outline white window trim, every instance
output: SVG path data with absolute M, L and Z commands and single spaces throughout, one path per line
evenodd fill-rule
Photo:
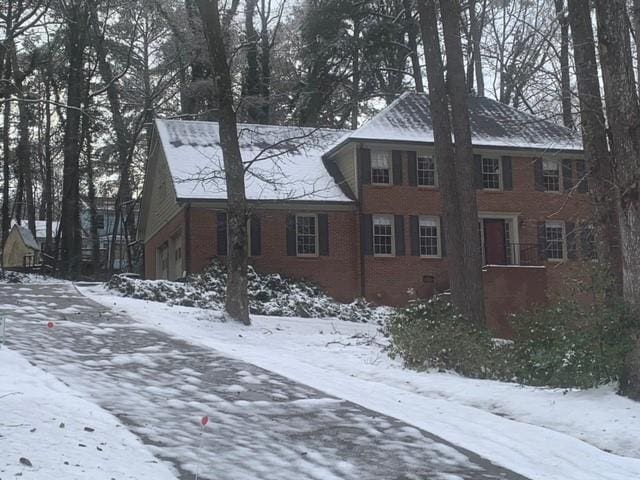
M 495 157 L 491 156 L 481 156 L 481 173 L 483 177 L 483 182 L 482 189 L 486 191 L 493 191 L 495 192 L 504 190 L 504 186 L 502 158 L 498 156 Z M 484 172 L 483 168 L 485 159 L 492 160 L 497 160 L 498 168 L 498 173 L 497 171 L 498 178 L 499 188 L 489 188 L 484 186 Z
M 557 263 L 566 262 L 568 258 L 567 240 L 566 229 L 566 223 L 563 221 L 545 221 L 545 256 L 547 261 Z M 562 229 L 562 244 L 563 254 L 562 258 L 549 258 L 546 254 L 546 244 L 547 240 L 546 231 L 547 226 L 558 227 L 559 225 Z
M 438 170 L 434 155 L 430 154 L 423 154 L 417 153 L 416 162 L 416 185 L 420 188 L 431 189 L 435 189 L 439 187 L 439 181 Z M 418 180 L 419 176 L 418 174 L 419 170 L 419 158 L 431 158 L 434 163 L 434 185 L 421 185 Z
M 295 216 L 295 240 L 296 256 L 299 257 L 313 258 L 319 256 L 319 230 L 318 215 L 314 213 L 297 213 Z M 315 253 L 311 254 L 305 253 L 300 253 L 298 250 L 298 217 L 313 217 L 315 222 Z
M 420 253 L 420 258 L 435 259 L 442 259 L 442 231 L 441 226 L 440 217 L 434 216 L 419 216 L 418 223 L 418 247 L 421 251 L 420 244 L 420 228 L 422 220 L 428 220 L 436 222 L 437 232 L 437 245 L 438 255 L 423 255 Z
M 385 258 L 390 258 L 396 256 L 395 233 L 395 219 L 394 215 L 388 214 L 373 214 L 372 217 L 372 252 L 374 257 Z M 375 252 L 375 222 L 376 218 L 386 218 L 391 220 L 391 254 L 381 254 Z
M 563 182 L 563 166 L 561 160 L 553 158 L 541 158 L 542 166 L 542 186 L 545 193 L 560 194 L 564 193 Z M 551 161 L 556 163 L 558 167 L 558 186 L 559 186 L 558 190 L 547 190 L 544 183 L 544 161 Z
M 393 164 L 392 151 L 388 150 L 372 150 L 371 153 L 372 157 L 371 160 L 370 171 L 371 181 L 371 185 L 380 186 L 391 186 L 394 184 L 393 179 Z M 374 182 L 373 177 L 373 172 L 374 168 L 373 163 L 373 157 L 374 153 L 385 153 L 388 162 L 389 178 L 389 183 L 382 183 Z

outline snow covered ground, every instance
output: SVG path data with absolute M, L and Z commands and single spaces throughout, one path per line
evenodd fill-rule
M 102 287 L 81 288 L 83 293 L 106 306 L 129 314 L 139 321 L 252 363 L 308 385 L 427 430 L 532 479 L 588 480 L 640 478 L 640 404 L 615 395 L 613 386 L 583 392 L 525 387 L 513 384 L 467 379 L 451 374 L 413 372 L 403 369 L 399 362 L 388 359 L 381 349 L 384 340 L 377 332 L 377 326 L 324 319 L 309 319 L 254 316 L 251 328 L 219 321 L 220 313 L 185 307 L 171 307 L 163 304 L 114 296 Z
M 73 391 L 50 375 L 32 366 L 20 355 L 4 347 L 0 349 L 0 478 L 22 478 L 26 480 L 77 479 L 108 480 L 113 479 L 133 479 L 176 480 L 169 468 L 157 460 L 137 438 L 121 425 L 117 419 L 86 399 L 80 397 Z

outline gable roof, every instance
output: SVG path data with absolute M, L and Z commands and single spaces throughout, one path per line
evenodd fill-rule
M 351 203 L 352 201 L 331 176 L 322 159 L 322 154 L 331 148 L 349 132 L 341 130 L 280 126 L 238 124 L 239 140 L 242 159 L 249 167 L 245 179 L 246 196 L 250 200 L 289 200 Z M 174 184 L 177 200 L 226 200 L 226 189 L 222 153 L 217 122 L 212 122 L 156 119 L 156 129 Z
M 469 96 L 469 110 L 473 147 L 492 147 L 530 150 L 573 151 L 578 153 L 583 150 L 581 137 L 577 133 L 547 120 L 543 120 L 504 104 L 484 97 Z M 406 92 L 361 127 L 343 139 L 341 145 L 349 141 L 375 141 L 406 142 L 432 144 L 434 140 L 429 95 L 422 93 Z
M 29 229 L 23 226 L 15 224 L 12 229 L 16 229 L 22 240 L 25 245 L 33 250 L 40 251 L 40 247 Z

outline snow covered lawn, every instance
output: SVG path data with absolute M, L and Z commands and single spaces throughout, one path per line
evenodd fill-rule
M 384 340 L 377 331 L 377 326 L 326 319 L 307 319 L 253 316 L 253 325 L 249 327 L 219 321 L 219 313 L 193 308 L 168 306 L 164 304 L 114 296 L 102 287 L 81 288 L 81 292 L 108 307 L 127 313 L 139 321 L 252 363 L 344 399 L 349 400 L 431 432 L 503 466 L 534 479 L 588 480 L 640 478 L 640 405 L 616 395 L 612 386 L 588 391 L 570 391 L 527 387 L 499 382 L 467 379 L 451 374 L 415 372 L 403 369 L 399 362 L 389 360 L 381 349 Z
M 175 480 L 176 478 L 166 466 L 158 462 L 138 439 L 119 424 L 117 419 L 86 399 L 81 398 L 66 386 L 38 368 L 32 366 L 20 355 L 4 347 L 0 351 L 0 478 L 19 478 L 40 480 L 61 479 L 134 479 Z

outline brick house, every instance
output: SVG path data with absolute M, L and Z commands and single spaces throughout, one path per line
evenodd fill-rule
M 259 270 L 315 281 L 342 302 L 361 296 L 382 304 L 402 304 L 414 295 L 425 297 L 448 287 L 446 229 L 441 213 L 437 166 L 433 156 L 433 134 L 427 94 L 406 93 L 356 131 L 253 125 L 240 125 L 240 141 L 243 158 L 247 165 L 247 194 L 252 210 L 249 222 L 251 263 Z M 470 97 L 470 109 L 478 206 L 479 238 L 483 250 L 486 305 L 490 323 L 498 333 L 509 334 L 504 315 L 531 304 L 543 302 L 579 272 L 581 260 L 592 255 L 589 196 L 581 140 L 573 132 L 486 98 Z M 216 123 L 158 120 L 147 167 L 138 235 L 145 245 L 145 277 L 173 279 L 203 269 L 213 257 L 225 258 L 227 245 L 224 178 Z

